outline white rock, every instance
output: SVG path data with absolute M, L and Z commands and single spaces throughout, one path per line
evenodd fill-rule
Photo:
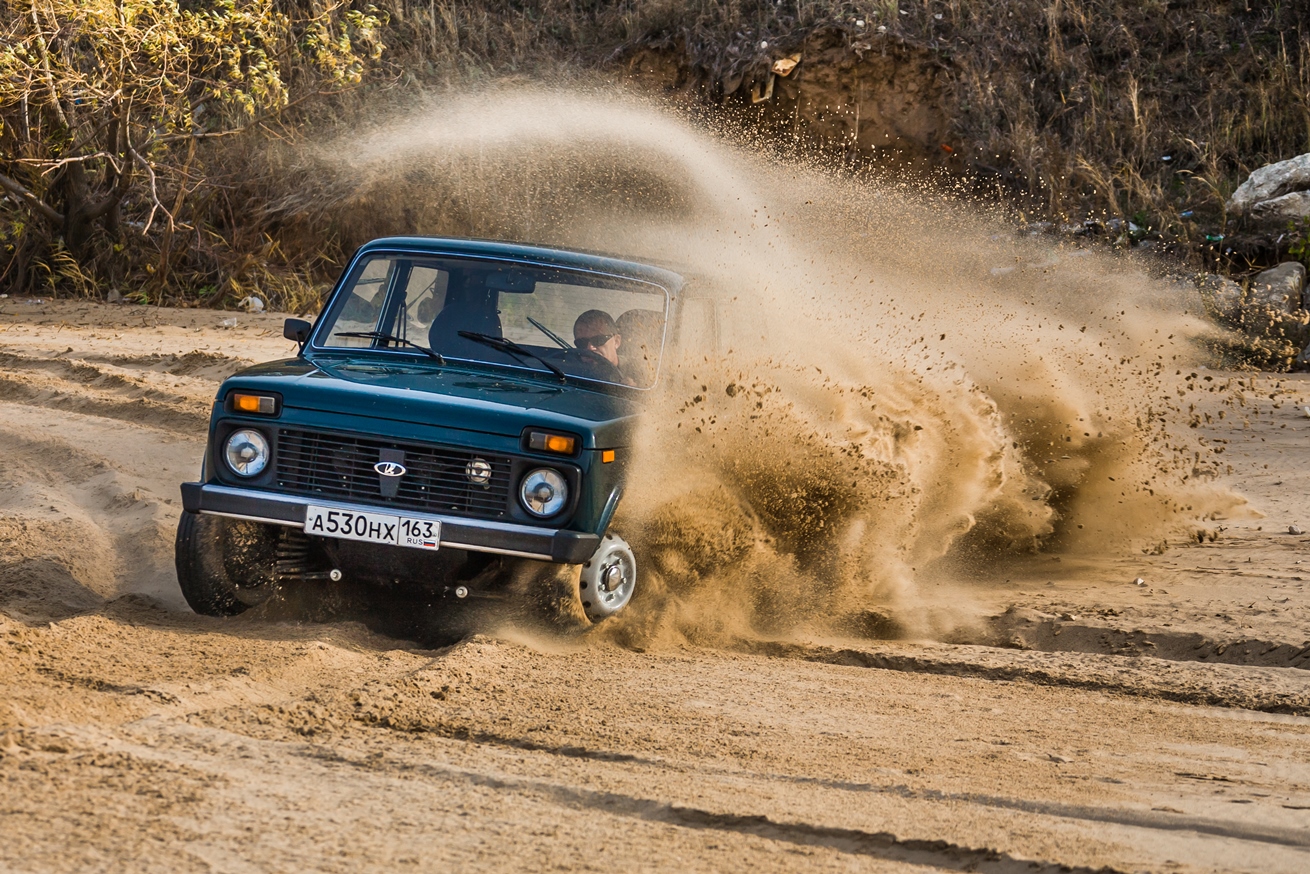
M 261 298 L 255 295 L 249 295 L 240 301 L 239 306 L 251 313 L 262 313 L 265 309 L 265 303 Z
M 1294 535 L 1300 535 L 1304 534 L 1303 529 L 1296 525 L 1290 525 L 1288 529 L 1288 533 Z
M 1139 587 L 1143 587 L 1147 585 L 1146 581 L 1140 576 L 1134 579 L 1133 584 Z
M 1310 189 L 1310 153 L 1259 168 L 1234 192 L 1227 205 L 1229 211 L 1239 215 L 1247 215 L 1258 203 L 1279 198 L 1289 193 Z
M 1282 224 L 1310 216 L 1310 191 L 1296 191 L 1278 197 L 1255 203 L 1248 212 L 1252 219 L 1265 224 Z
M 1282 263 L 1257 275 L 1252 282 L 1247 302 L 1251 306 L 1284 312 L 1293 312 L 1301 307 L 1303 290 L 1305 286 L 1306 268 L 1296 261 Z

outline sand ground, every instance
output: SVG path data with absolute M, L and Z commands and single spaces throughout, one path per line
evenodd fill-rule
M 486 633 L 438 650 L 385 636 L 358 623 L 301 623 L 252 614 L 225 621 L 193 616 L 177 591 L 171 561 L 181 482 L 196 474 L 216 382 L 247 363 L 286 355 L 278 316 L 5 299 L 0 308 L 0 869 L 15 871 L 773 870 L 1182 871 L 1310 871 L 1310 536 L 1310 483 L 1310 378 L 1288 376 L 1274 399 L 1251 390 L 1249 423 L 1205 425 L 1208 440 L 1227 440 L 1228 485 L 1247 497 L 1255 514 L 1209 524 L 1215 540 L 1172 539 L 1161 552 L 1042 558 L 970 581 L 977 626 L 952 641 L 744 640 L 713 648 L 674 644 L 639 652 L 584 637 L 555 641 Z

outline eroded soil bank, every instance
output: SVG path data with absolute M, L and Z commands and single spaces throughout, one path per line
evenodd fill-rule
M 1199 435 L 1222 444 L 1231 471 L 1218 481 L 1251 502 L 1240 517 L 1212 520 L 1195 542 L 1175 535 L 1156 548 L 1049 555 L 916 580 L 926 603 L 950 603 L 958 620 L 939 640 L 897 639 L 896 614 L 840 637 L 794 629 L 782 637 L 724 630 L 703 642 L 647 636 L 639 649 L 596 634 L 555 641 L 501 627 L 444 648 L 389 636 L 358 622 L 309 623 L 259 613 L 221 622 L 191 615 L 176 590 L 170 563 L 180 481 L 194 476 L 216 381 L 245 362 L 287 355 L 278 315 L 253 316 L 148 308 L 9 300 L 0 307 L 0 860 L 6 870 L 643 870 L 1217 870 L 1301 871 L 1310 866 L 1310 600 L 1310 543 L 1288 526 L 1310 527 L 1310 379 L 1244 380 L 1241 405 L 1198 394 Z

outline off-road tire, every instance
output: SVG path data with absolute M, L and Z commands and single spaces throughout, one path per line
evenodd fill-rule
M 211 515 L 183 512 L 179 521 L 175 545 L 175 563 L 179 585 L 188 604 L 198 614 L 220 617 L 234 616 L 269 599 L 277 590 L 273 569 L 276 531 L 269 526 Z

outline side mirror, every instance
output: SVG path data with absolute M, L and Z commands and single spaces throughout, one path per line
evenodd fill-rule
M 287 318 L 284 323 L 284 338 L 297 342 L 302 353 L 308 340 L 312 327 L 311 323 L 305 320 L 293 318 Z

